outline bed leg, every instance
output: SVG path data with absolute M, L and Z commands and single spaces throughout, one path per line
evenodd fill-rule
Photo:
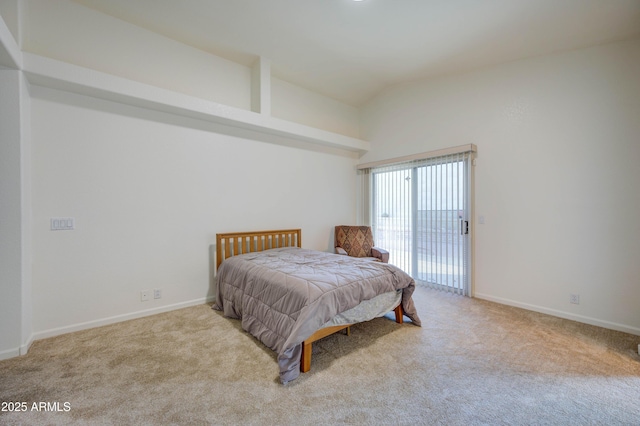
M 350 336 L 350 327 L 346 327 L 346 335 L 349 336 Z
M 394 309 L 396 322 L 399 324 L 403 324 L 403 313 L 402 304 L 400 304 Z
M 312 343 L 307 343 L 305 340 L 302 344 L 301 364 L 300 365 L 301 372 L 305 373 L 310 370 L 311 362 L 312 347 Z

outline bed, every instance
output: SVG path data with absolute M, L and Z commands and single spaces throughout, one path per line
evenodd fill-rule
M 411 297 L 415 288 L 415 282 L 411 277 L 393 265 L 301 248 L 301 229 L 216 234 L 216 301 L 212 308 L 222 311 L 226 317 L 241 319 L 243 328 L 277 353 L 281 381 L 286 384 L 311 368 L 312 343 L 337 331 L 348 330 L 354 323 L 367 321 L 391 311 L 395 312 L 396 322 L 403 323 L 403 315 L 409 317 L 416 326 L 421 324 Z

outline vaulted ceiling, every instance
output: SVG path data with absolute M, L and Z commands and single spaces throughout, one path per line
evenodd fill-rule
M 147 29 L 241 64 L 250 65 L 260 56 L 269 59 L 275 76 L 355 106 L 361 105 L 385 87 L 404 82 L 451 73 L 457 73 L 515 60 L 640 36 L 640 0 L 293 0 L 72 0 L 78 3 Z

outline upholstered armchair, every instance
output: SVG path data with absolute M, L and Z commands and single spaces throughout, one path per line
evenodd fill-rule
M 337 254 L 348 255 L 353 257 L 364 258 L 388 263 L 389 257 L 389 252 L 383 249 L 374 246 L 373 236 L 372 231 L 370 226 L 348 226 L 342 225 L 335 227 L 335 250 Z

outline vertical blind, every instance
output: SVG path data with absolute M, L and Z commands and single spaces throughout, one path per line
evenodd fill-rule
M 404 159 L 377 164 L 359 166 L 362 200 L 362 222 L 371 225 L 376 245 L 389 251 L 390 262 L 411 275 L 418 283 L 464 295 L 471 295 L 471 241 L 469 227 L 472 211 L 472 163 L 475 147 L 471 144 L 468 150 L 462 149 L 442 155 Z

